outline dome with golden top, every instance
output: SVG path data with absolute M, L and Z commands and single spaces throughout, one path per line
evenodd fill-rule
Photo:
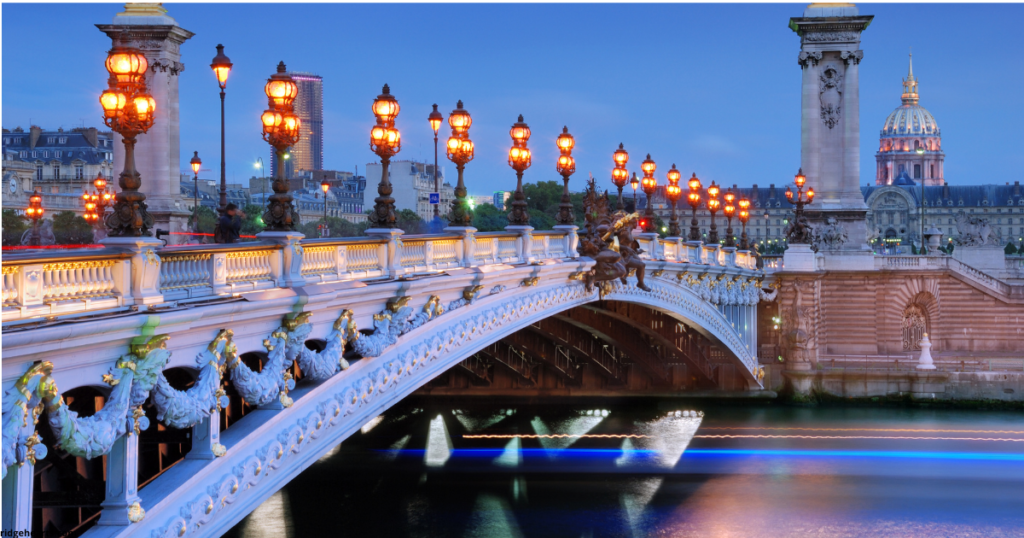
M 903 80 L 904 91 L 902 95 L 902 105 L 894 110 L 887 118 L 881 132 L 881 136 L 940 136 L 940 131 L 934 116 L 926 109 L 919 105 L 918 80 L 914 77 L 911 59 L 908 77 Z

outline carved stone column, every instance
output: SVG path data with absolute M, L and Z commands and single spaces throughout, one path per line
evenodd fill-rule
M 186 231 L 189 213 L 181 199 L 179 182 L 180 166 L 179 103 L 178 76 L 185 68 L 181 61 L 180 45 L 195 34 L 180 27 L 160 4 L 127 3 L 124 12 L 115 15 L 112 24 L 95 25 L 115 42 L 138 48 L 145 54 L 150 66 L 146 78 L 147 87 L 156 102 L 156 110 L 153 125 L 147 133 L 140 136 L 135 149 L 136 168 L 141 175 L 142 185 L 140 191 L 145 193 L 149 213 L 153 215 L 156 228 L 172 231 Z M 122 170 L 124 162 L 124 150 L 120 135 L 114 132 L 114 170 Z
M 843 265 L 847 268 L 869 269 L 871 264 L 865 219 L 867 209 L 860 189 L 859 102 L 859 64 L 863 56 L 860 46 L 861 33 L 870 23 L 874 16 L 861 16 L 855 6 L 847 4 L 813 4 L 805 9 L 804 16 L 790 19 L 790 28 L 801 37 L 801 49 L 797 60 L 802 69 L 801 165 L 809 187 L 813 187 L 817 196 L 807 210 L 809 220 L 817 225 L 833 216 L 846 230 L 849 240 L 838 249 L 831 249 L 832 256 L 844 257 Z

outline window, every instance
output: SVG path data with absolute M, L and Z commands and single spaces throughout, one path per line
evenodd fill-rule
M 58 139 L 59 144 L 65 144 L 67 143 L 67 139 L 66 137 L 62 137 Z
M 935 176 L 935 166 L 936 165 L 932 164 L 930 166 L 930 176 L 928 177 L 934 178 Z
M 42 165 L 37 165 L 36 172 L 36 181 L 42 181 L 43 177 L 43 169 Z
M 28 152 L 26 151 L 21 151 L 19 155 L 22 158 L 27 158 Z
M 55 157 L 57 158 L 61 158 L 62 156 L 62 152 L 60 151 L 56 151 L 55 153 Z
M 75 178 L 78 180 L 82 180 L 84 177 L 84 173 L 83 166 L 81 165 L 76 165 L 75 168 Z
M 58 165 L 53 165 L 53 177 L 55 180 L 60 179 L 60 166 Z
M 914 167 L 914 178 L 917 179 L 921 179 L 922 169 L 920 164 L 915 164 Z
M 55 139 L 53 138 L 55 137 L 47 137 L 47 144 L 53 144 Z

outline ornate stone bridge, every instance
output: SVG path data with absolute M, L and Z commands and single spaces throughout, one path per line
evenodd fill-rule
M 636 330 L 658 340 L 662 352 L 692 362 L 694 374 L 710 375 L 712 367 L 693 350 L 653 330 L 669 318 L 715 345 L 741 374 L 747 389 L 760 390 L 762 372 L 756 363 L 756 304 L 767 295 L 749 253 L 674 239 L 642 238 L 649 292 L 636 287 L 634 278 L 588 289 L 582 278 L 594 261 L 578 256 L 574 226 L 554 231 L 483 233 L 312 240 L 287 239 L 230 245 L 95 250 L 90 252 L 3 257 L 3 524 L 5 529 L 73 528 L 91 524 L 87 536 L 208 536 L 222 533 L 350 434 L 432 378 L 527 328 L 544 331 L 586 356 L 582 343 L 572 344 L 569 332 L 580 328 L 603 334 Z M 623 338 L 624 348 L 642 363 L 646 349 Z M 629 305 L 640 305 L 654 313 L 639 321 Z M 592 306 L 600 302 L 622 306 L 601 310 Z M 542 360 L 558 361 L 535 347 Z

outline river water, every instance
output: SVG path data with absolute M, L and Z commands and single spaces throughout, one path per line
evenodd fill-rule
M 646 405 L 512 407 L 468 410 L 450 407 L 417 408 L 407 405 L 384 414 L 320 460 L 233 528 L 228 536 L 251 538 L 324 536 L 409 537 L 620 537 L 667 536 L 762 537 L 791 536 L 952 536 L 975 537 L 1024 536 L 1024 417 L 1022 413 L 880 408 L 799 408 L 776 406 L 730 406 L 662 403 Z

